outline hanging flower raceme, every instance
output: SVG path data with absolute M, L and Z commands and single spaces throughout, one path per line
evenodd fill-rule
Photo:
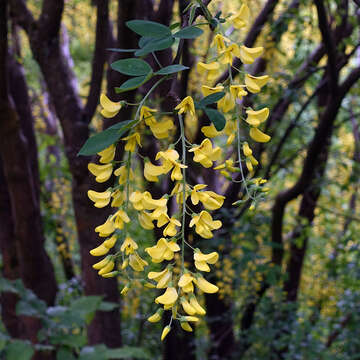
M 163 113 L 159 104 L 163 104 L 152 91 L 164 80 L 176 79 L 175 75 L 165 74 L 169 69 L 163 68 L 157 71 L 153 68 L 148 74 L 160 77 L 150 88 L 149 92 L 135 105 L 124 101 L 113 102 L 103 93 L 100 98 L 101 114 L 108 119 L 116 116 L 123 106 L 137 106 L 133 120 L 125 121 L 123 128 L 114 129 L 114 143 L 109 145 L 110 136 L 101 139 L 107 146 L 98 153 L 99 161 L 88 163 L 88 169 L 98 183 L 103 183 L 115 178 L 114 185 L 100 191 L 88 190 L 88 197 L 98 209 L 110 205 L 113 210 L 104 222 L 95 228 L 100 240 L 96 247 L 90 250 L 91 255 L 98 258 L 93 265 L 99 276 L 109 278 L 122 274 L 123 287 L 120 294 L 124 295 L 141 284 L 145 287 L 163 290 L 155 299 L 156 309 L 147 319 L 153 323 L 161 321 L 165 310 L 171 312 L 170 321 L 162 330 L 161 341 L 171 332 L 173 321 L 178 321 L 183 331 L 192 332 L 194 326 L 206 312 L 203 306 L 203 293 L 212 294 L 220 290 L 224 295 L 223 279 L 218 279 L 217 286 L 203 277 L 218 265 L 219 253 L 215 251 L 202 253 L 200 240 L 196 236 L 196 246 L 200 247 L 194 249 L 194 232 L 204 239 L 211 239 L 223 223 L 211 212 L 221 209 L 226 197 L 209 189 L 206 183 L 210 171 L 217 170 L 224 176 L 219 183 L 222 189 L 231 181 L 241 183 L 243 198 L 234 204 L 250 199 L 252 208 L 264 196 L 255 194 L 269 191 L 262 186 L 266 181 L 260 178 L 252 179 L 254 168 L 258 163 L 253 154 L 251 140 L 266 142 L 271 138 L 260 129 L 269 117 L 269 108 L 258 108 L 254 97 L 254 109 L 244 107 L 246 95 L 259 93 L 269 80 L 269 75 L 254 76 L 246 73 L 234 79 L 233 74 L 237 69 L 232 66 L 236 56 L 245 64 L 251 64 L 263 54 L 263 47 L 250 48 L 232 41 L 224 35 L 222 27 L 218 26 L 206 59 L 197 63 L 197 72 L 204 84 L 200 84 L 202 95 L 186 96 L 174 107 Z M 229 17 L 234 29 L 243 29 L 250 25 L 250 8 L 244 3 L 238 12 Z M 143 229 L 162 233 L 152 245 L 144 246 L 141 236 Z M 149 189 L 156 185 L 156 190 L 169 189 L 155 197 L 143 188 L 137 164 L 143 169 L 143 176 L 148 183 Z M 201 145 L 191 143 L 191 130 L 203 120 L 209 121 L 201 126 L 201 133 L 194 136 Z M 116 142 L 124 141 L 125 158 L 116 157 Z M 215 85 L 214 82 L 224 70 L 232 70 L 227 79 Z M 196 172 L 188 174 L 191 161 L 201 164 L 204 169 L 196 165 Z M 141 62 L 144 72 L 148 68 L 145 57 Z M 196 108 L 205 115 L 197 120 Z M 223 159 L 222 148 L 224 153 L 233 155 Z M 241 133 L 248 125 L 249 133 Z M 190 224 L 186 220 L 186 215 L 191 217 Z M 243 172 L 244 163 L 249 171 Z M 192 253 L 191 257 L 186 255 L 186 250 Z M 187 263 L 192 256 L 193 264 Z M 152 267 L 162 267 L 153 271 Z M 127 73 L 129 64 L 126 59 Z

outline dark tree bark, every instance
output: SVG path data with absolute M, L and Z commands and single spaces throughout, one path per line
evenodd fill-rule
M 82 277 L 84 282 L 86 295 L 100 294 L 105 296 L 105 300 L 115 302 L 119 301 L 116 279 L 102 279 L 90 266 L 95 262 L 88 252 L 99 244 L 99 240 L 93 229 L 98 225 L 105 219 L 92 205 L 86 195 L 89 188 L 93 188 L 94 184 L 90 179 L 87 168 L 88 158 L 76 157 L 79 150 L 89 136 L 88 117 L 95 105 L 88 103 L 87 112 L 84 111 L 76 86 L 76 79 L 69 64 L 69 58 L 62 47 L 60 37 L 60 25 L 64 2 L 60 1 L 45 0 L 43 4 L 43 12 L 39 20 L 35 22 L 24 1 L 18 0 L 11 1 L 13 15 L 27 32 L 33 54 L 41 69 L 51 98 L 62 127 L 64 135 L 65 150 L 73 178 L 72 189 L 73 200 L 82 264 Z M 120 318 L 119 309 L 108 312 L 97 312 L 95 317 L 88 330 L 89 343 L 104 343 L 111 347 L 121 346 Z M 94 55 L 94 67 L 93 71 L 102 73 L 99 63 L 95 61 L 98 55 Z M 97 102 L 96 94 L 99 90 L 90 90 L 91 98 Z

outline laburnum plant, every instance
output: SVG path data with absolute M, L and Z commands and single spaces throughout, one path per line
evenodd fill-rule
M 127 281 L 121 292 L 124 296 L 131 290 L 132 282 L 140 280 L 145 287 L 164 290 L 155 300 L 158 310 L 147 319 L 151 322 L 160 322 L 164 311 L 171 311 L 170 321 L 163 329 L 161 340 L 169 333 L 174 321 L 179 321 L 184 331 L 192 331 L 192 325 L 207 313 L 198 296 L 202 293 L 215 293 L 220 289 L 204 276 L 219 259 L 218 252 L 203 253 L 199 247 L 195 247 L 189 236 L 192 230 L 203 239 L 210 239 L 223 224 L 212 212 L 221 208 L 225 200 L 224 196 L 208 189 L 208 183 L 192 184 L 189 179 L 189 159 L 203 167 L 217 171 L 217 176 L 223 176 L 225 182 L 238 181 L 245 190 L 245 199 L 252 202 L 252 209 L 268 190 L 262 186 L 267 180 L 251 177 L 258 163 L 250 146 L 250 141 L 265 143 L 271 138 L 259 129 L 269 116 L 269 108 L 255 109 L 244 106 L 244 97 L 259 93 L 269 80 L 267 75 L 256 77 L 240 70 L 236 82 L 232 75 L 232 64 L 235 57 L 240 58 L 243 64 L 251 64 L 263 54 L 263 47 L 250 48 L 234 42 L 225 34 L 224 27 L 227 20 L 236 30 L 249 26 L 250 10 L 244 3 L 238 13 L 222 19 L 219 13 L 214 18 L 201 2 L 191 2 L 186 10 L 190 13 L 188 25 L 180 29 L 178 24 L 168 27 L 159 23 L 141 20 L 128 21 L 126 25 L 140 37 L 139 48 L 132 50 L 134 57 L 118 60 L 111 65 L 113 70 L 129 76 L 128 80 L 115 89 L 117 93 L 133 90 L 153 79 L 151 88 L 137 104 L 131 104 L 124 101 L 114 102 L 103 93 L 100 98 L 102 117 L 111 118 L 118 114 L 124 106 L 136 106 L 134 118 L 114 125 L 90 138 L 80 151 L 80 155 L 99 155 L 98 163 L 89 163 L 88 168 L 98 183 L 106 182 L 114 175 L 117 181 L 104 192 L 88 191 L 88 196 L 96 208 L 103 208 L 110 205 L 114 210 L 104 223 L 94 228 L 99 236 L 99 246 L 90 251 L 91 255 L 101 259 L 92 266 L 101 277 L 109 278 L 124 274 Z M 159 101 L 150 96 L 160 83 L 189 68 L 176 62 L 163 68 L 156 57 L 156 51 L 174 47 L 177 39 L 195 39 L 203 34 L 202 26 L 210 26 L 214 34 L 207 62 L 198 62 L 196 68 L 199 78 L 204 79 L 200 94 L 183 98 L 172 111 L 163 112 Z M 157 199 L 134 181 L 137 165 L 143 161 L 137 150 L 142 146 L 142 138 L 149 130 L 160 146 L 154 162 L 144 159 L 143 174 L 146 182 L 158 182 L 168 176 L 173 184 L 172 191 Z M 162 235 L 153 246 L 143 248 L 141 240 L 131 238 L 128 229 L 130 207 L 138 212 L 138 225 L 152 232 L 155 227 L 162 229 Z M 186 118 L 196 118 L 197 114 L 208 117 L 210 125 L 200 128 L 205 139 L 199 144 L 192 144 L 186 136 Z M 124 160 L 114 160 L 118 143 L 124 142 Z M 162 270 L 157 272 L 147 270 L 150 261 L 162 265 Z M 156 72 L 145 59 L 153 55 L 159 68 Z M 199 6 L 204 16 L 201 23 L 194 23 L 196 11 Z M 229 74 L 223 83 L 213 83 L 224 70 Z M 192 253 L 193 264 L 185 263 L 185 252 Z M 176 204 L 174 212 L 169 212 L 170 201 Z M 181 144 L 180 154 L 175 148 L 175 144 Z M 186 216 L 192 217 L 186 224 Z M 177 136 L 172 135 L 177 127 Z M 121 52 L 127 49 L 116 49 Z

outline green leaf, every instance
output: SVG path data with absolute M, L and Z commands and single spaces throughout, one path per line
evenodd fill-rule
M 126 359 L 130 358 L 142 360 L 150 360 L 154 358 L 142 348 L 126 346 L 118 349 L 108 349 L 106 352 L 107 359 Z
M 57 352 L 56 356 L 56 360 L 76 360 L 76 359 L 71 350 L 67 348 L 60 348 Z
M 86 336 L 83 334 L 63 334 L 59 335 L 59 334 L 54 336 L 50 336 L 50 343 L 54 345 L 62 345 L 67 346 L 73 348 L 79 348 L 85 345 L 87 342 Z
M 145 40 L 139 42 L 139 46 L 144 45 L 140 49 L 135 52 L 135 56 L 144 56 L 152 52 L 157 51 L 163 50 L 168 48 L 171 47 L 175 40 L 172 36 L 166 36 L 166 37 L 147 40 L 149 38 L 142 38 Z
M 179 22 L 175 22 L 177 23 L 173 23 L 170 27 L 171 31 L 172 30 L 180 26 L 182 24 Z
M 170 28 L 162 24 L 155 22 L 144 20 L 132 20 L 126 22 L 126 26 L 132 30 L 134 32 L 142 36 L 146 36 L 156 38 L 171 35 L 171 31 Z
M 204 110 L 206 114 L 214 125 L 216 129 L 216 130 L 220 131 L 224 129 L 226 122 L 226 120 L 223 114 L 218 111 L 217 110 L 205 107 Z
M 199 37 L 203 32 L 203 30 L 195 26 L 188 26 L 173 34 L 173 36 L 177 38 L 188 39 L 193 39 Z
M 225 96 L 225 92 L 216 92 L 218 93 L 211 94 L 205 97 L 199 102 L 198 103 L 199 108 L 205 107 L 207 105 L 213 104 L 221 99 Z
M 69 309 L 70 314 L 71 312 L 76 317 L 78 317 L 88 322 L 100 305 L 102 298 L 99 296 L 84 296 L 74 301 L 73 301 Z
M 119 307 L 119 304 L 111 302 L 103 301 L 98 308 L 99 311 L 111 311 Z
M 106 355 L 107 349 L 105 345 L 101 344 L 102 345 L 90 346 L 86 346 L 82 349 L 80 353 L 79 360 L 106 360 L 110 358 Z
M 126 131 L 130 129 L 132 125 L 137 122 L 134 120 L 127 120 L 114 125 L 103 131 L 93 136 L 88 139 L 80 150 L 78 155 L 88 156 L 93 155 L 103 150 L 109 146 L 117 141 Z
M 111 68 L 114 70 L 126 75 L 133 76 L 139 76 L 146 75 L 151 72 L 152 72 L 152 69 L 148 63 L 141 59 L 131 58 L 127 59 L 122 59 L 115 62 L 111 64 Z
M 144 84 L 145 82 L 149 80 L 152 74 L 153 73 L 149 73 L 148 75 L 141 76 L 132 78 L 126 81 L 119 87 L 115 87 L 115 91 L 116 93 L 120 93 L 132 90 L 137 88 Z
M 27 342 L 19 340 L 15 340 L 9 344 L 6 348 L 6 357 L 4 357 L 8 360 L 30 360 L 34 354 L 34 350 L 32 346 Z
M 32 291 L 28 290 L 26 292 L 26 296 L 17 302 L 16 307 L 16 313 L 17 315 L 21 315 L 37 317 L 41 317 L 45 315 L 47 307 L 45 302 L 39 299 Z
M 190 68 L 188 67 L 183 65 L 177 64 L 173 65 L 170 65 L 163 68 L 156 72 L 155 71 L 155 75 L 166 75 L 182 71 Z

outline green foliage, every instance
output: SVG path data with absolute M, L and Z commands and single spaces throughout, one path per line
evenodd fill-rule
M 155 75 L 167 75 L 182 71 L 188 69 L 189 69 L 189 67 L 179 64 L 174 64 L 176 65 L 171 65 L 161 68 L 159 71 L 155 72 Z
M 226 124 L 226 120 L 223 114 L 216 110 L 208 107 L 204 107 L 205 114 L 207 115 L 210 120 L 214 125 L 216 129 L 216 130 L 220 131 L 223 130 Z
M 134 120 L 128 120 L 114 125 L 99 133 L 89 138 L 80 150 L 78 155 L 85 155 L 83 156 L 94 155 L 103 150 L 118 140 L 135 122 Z
M 152 37 L 154 38 L 158 38 L 166 36 L 171 35 L 171 29 L 166 26 L 162 24 L 155 22 L 143 20 L 132 20 L 126 22 L 126 26 L 136 33 L 142 36 Z
M 176 38 L 185 39 L 194 39 L 202 35 L 203 31 L 203 30 L 195 26 L 188 26 L 190 27 L 186 27 L 175 33 L 172 35 Z
M 122 59 L 115 62 L 111 64 L 112 69 L 117 71 L 123 74 L 131 76 L 139 76 L 146 75 L 152 72 L 152 70 L 149 64 L 143 60 L 134 58 L 130 58 L 128 59 Z

